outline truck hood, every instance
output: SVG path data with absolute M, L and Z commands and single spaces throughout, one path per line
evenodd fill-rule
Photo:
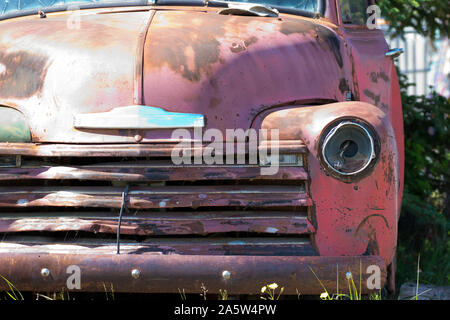
M 133 142 L 136 134 L 140 134 L 145 142 L 170 139 L 172 130 L 159 128 L 143 129 L 122 127 L 118 128 L 77 128 L 73 122 L 78 116 L 94 114 L 100 124 L 104 116 L 118 110 L 141 110 L 147 107 L 169 113 L 204 115 L 205 128 L 225 129 L 250 128 L 257 115 L 270 109 L 288 105 L 343 100 L 351 78 L 347 70 L 351 70 L 343 44 L 334 31 L 312 19 L 287 15 L 273 18 L 220 15 L 212 9 L 186 7 L 167 10 L 123 11 L 99 9 L 82 11 L 76 14 L 65 12 L 50 14 L 44 19 L 34 16 L 12 19 L 0 22 L 0 105 L 16 108 L 26 116 L 34 142 L 94 143 Z

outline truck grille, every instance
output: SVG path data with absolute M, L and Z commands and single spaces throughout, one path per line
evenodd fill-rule
M 120 227 L 119 241 L 122 253 L 158 252 L 165 254 L 254 255 L 317 255 L 309 239 L 315 230 L 310 218 L 311 199 L 308 192 L 308 176 L 305 166 L 307 149 L 301 141 L 282 142 L 279 153 L 296 154 L 303 160 L 299 166 L 281 166 L 277 174 L 269 176 L 261 175 L 261 167 L 257 165 L 174 165 L 169 157 L 175 145 L 166 144 L 126 145 L 68 145 L 0 144 L 0 237 L 4 245 L 11 243 L 19 249 L 46 250 L 56 245 L 69 245 L 78 250 L 91 249 L 114 252 L 118 229 L 120 208 L 124 206 Z

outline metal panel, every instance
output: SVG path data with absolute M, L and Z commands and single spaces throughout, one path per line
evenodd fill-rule
M 279 186 L 275 187 L 265 186 L 256 187 L 251 186 L 218 186 L 200 187 L 194 186 L 189 188 L 173 187 L 155 188 L 157 187 L 144 188 L 140 187 L 132 188 L 128 194 L 127 208 L 165 208 L 188 207 L 196 208 L 206 206 L 246 206 L 250 207 L 263 206 L 312 206 L 312 201 L 300 186 L 295 188 Z M 18 188 L 8 187 L 0 187 L 0 207 L 40 207 L 44 206 L 57 207 L 88 207 L 121 208 L 123 188 L 83 187 L 63 187 L 59 188 L 45 187 L 22 187 Z

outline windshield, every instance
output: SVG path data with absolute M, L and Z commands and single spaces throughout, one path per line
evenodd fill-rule
M 46 8 L 67 5 L 75 5 L 80 4 L 112 2 L 111 0 L 104 0 L 106 1 L 98 0 L 0 0 L 0 14 L 5 14 L 18 11 L 24 11 L 29 10 Z M 123 0 L 123 2 L 137 2 L 133 1 Z
M 11 15 L 11 16 L 18 15 L 45 8 L 51 8 L 56 9 L 60 7 L 62 11 L 68 9 L 72 10 L 75 8 L 99 7 L 121 5 L 144 5 L 155 2 L 158 4 L 158 1 L 138 0 L 0 0 L 0 16 Z M 315 13 L 319 11 L 320 7 L 318 3 L 322 0 L 260 0 L 234 0 L 229 2 L 255 3 L 262 4 L 277 8 L 283 8 L 299 10 L 311 13 Z M 182 5 L 184 0 L 174 0 L 173 3 L 169 0 L 162 0 L 160 4 L 175 4 Z M 192 3 L 193 1 L 186 0 L 186 3 Z M 220 2 L 227 2 L 229 1 L 223 0 Z M 53 12 L 57 10 L 49 10 Z
M 226 2 L 254 3 L 263 4 L 273 7 L 280 7 L 289 8 L 306 11 L 308 12 L 315 13 L 319 11 L 319 0 L 258 0 L 232 0 Z

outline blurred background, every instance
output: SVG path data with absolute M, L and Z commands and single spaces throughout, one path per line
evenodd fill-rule
M 403 48 L 406 52 L 398 58 L 397 64 L 401 73 L 406 76 L 408 82 L 415 85 L 408 88 L 407 93 L 411 95 L 430 95 L 434 91 L 438 94 L 450 99 L 450 84 L 449 80 L 450 74 L 450 48 L 447 36 L 439 37 L 433 40 L 420 34 L 413 27 L 408 27 L 403 30 L 403 36 L 396 36 L 390 32 L 386 20 L 381 20 L 381 26 L 386 36 L 387 41 L 391 48 Z

